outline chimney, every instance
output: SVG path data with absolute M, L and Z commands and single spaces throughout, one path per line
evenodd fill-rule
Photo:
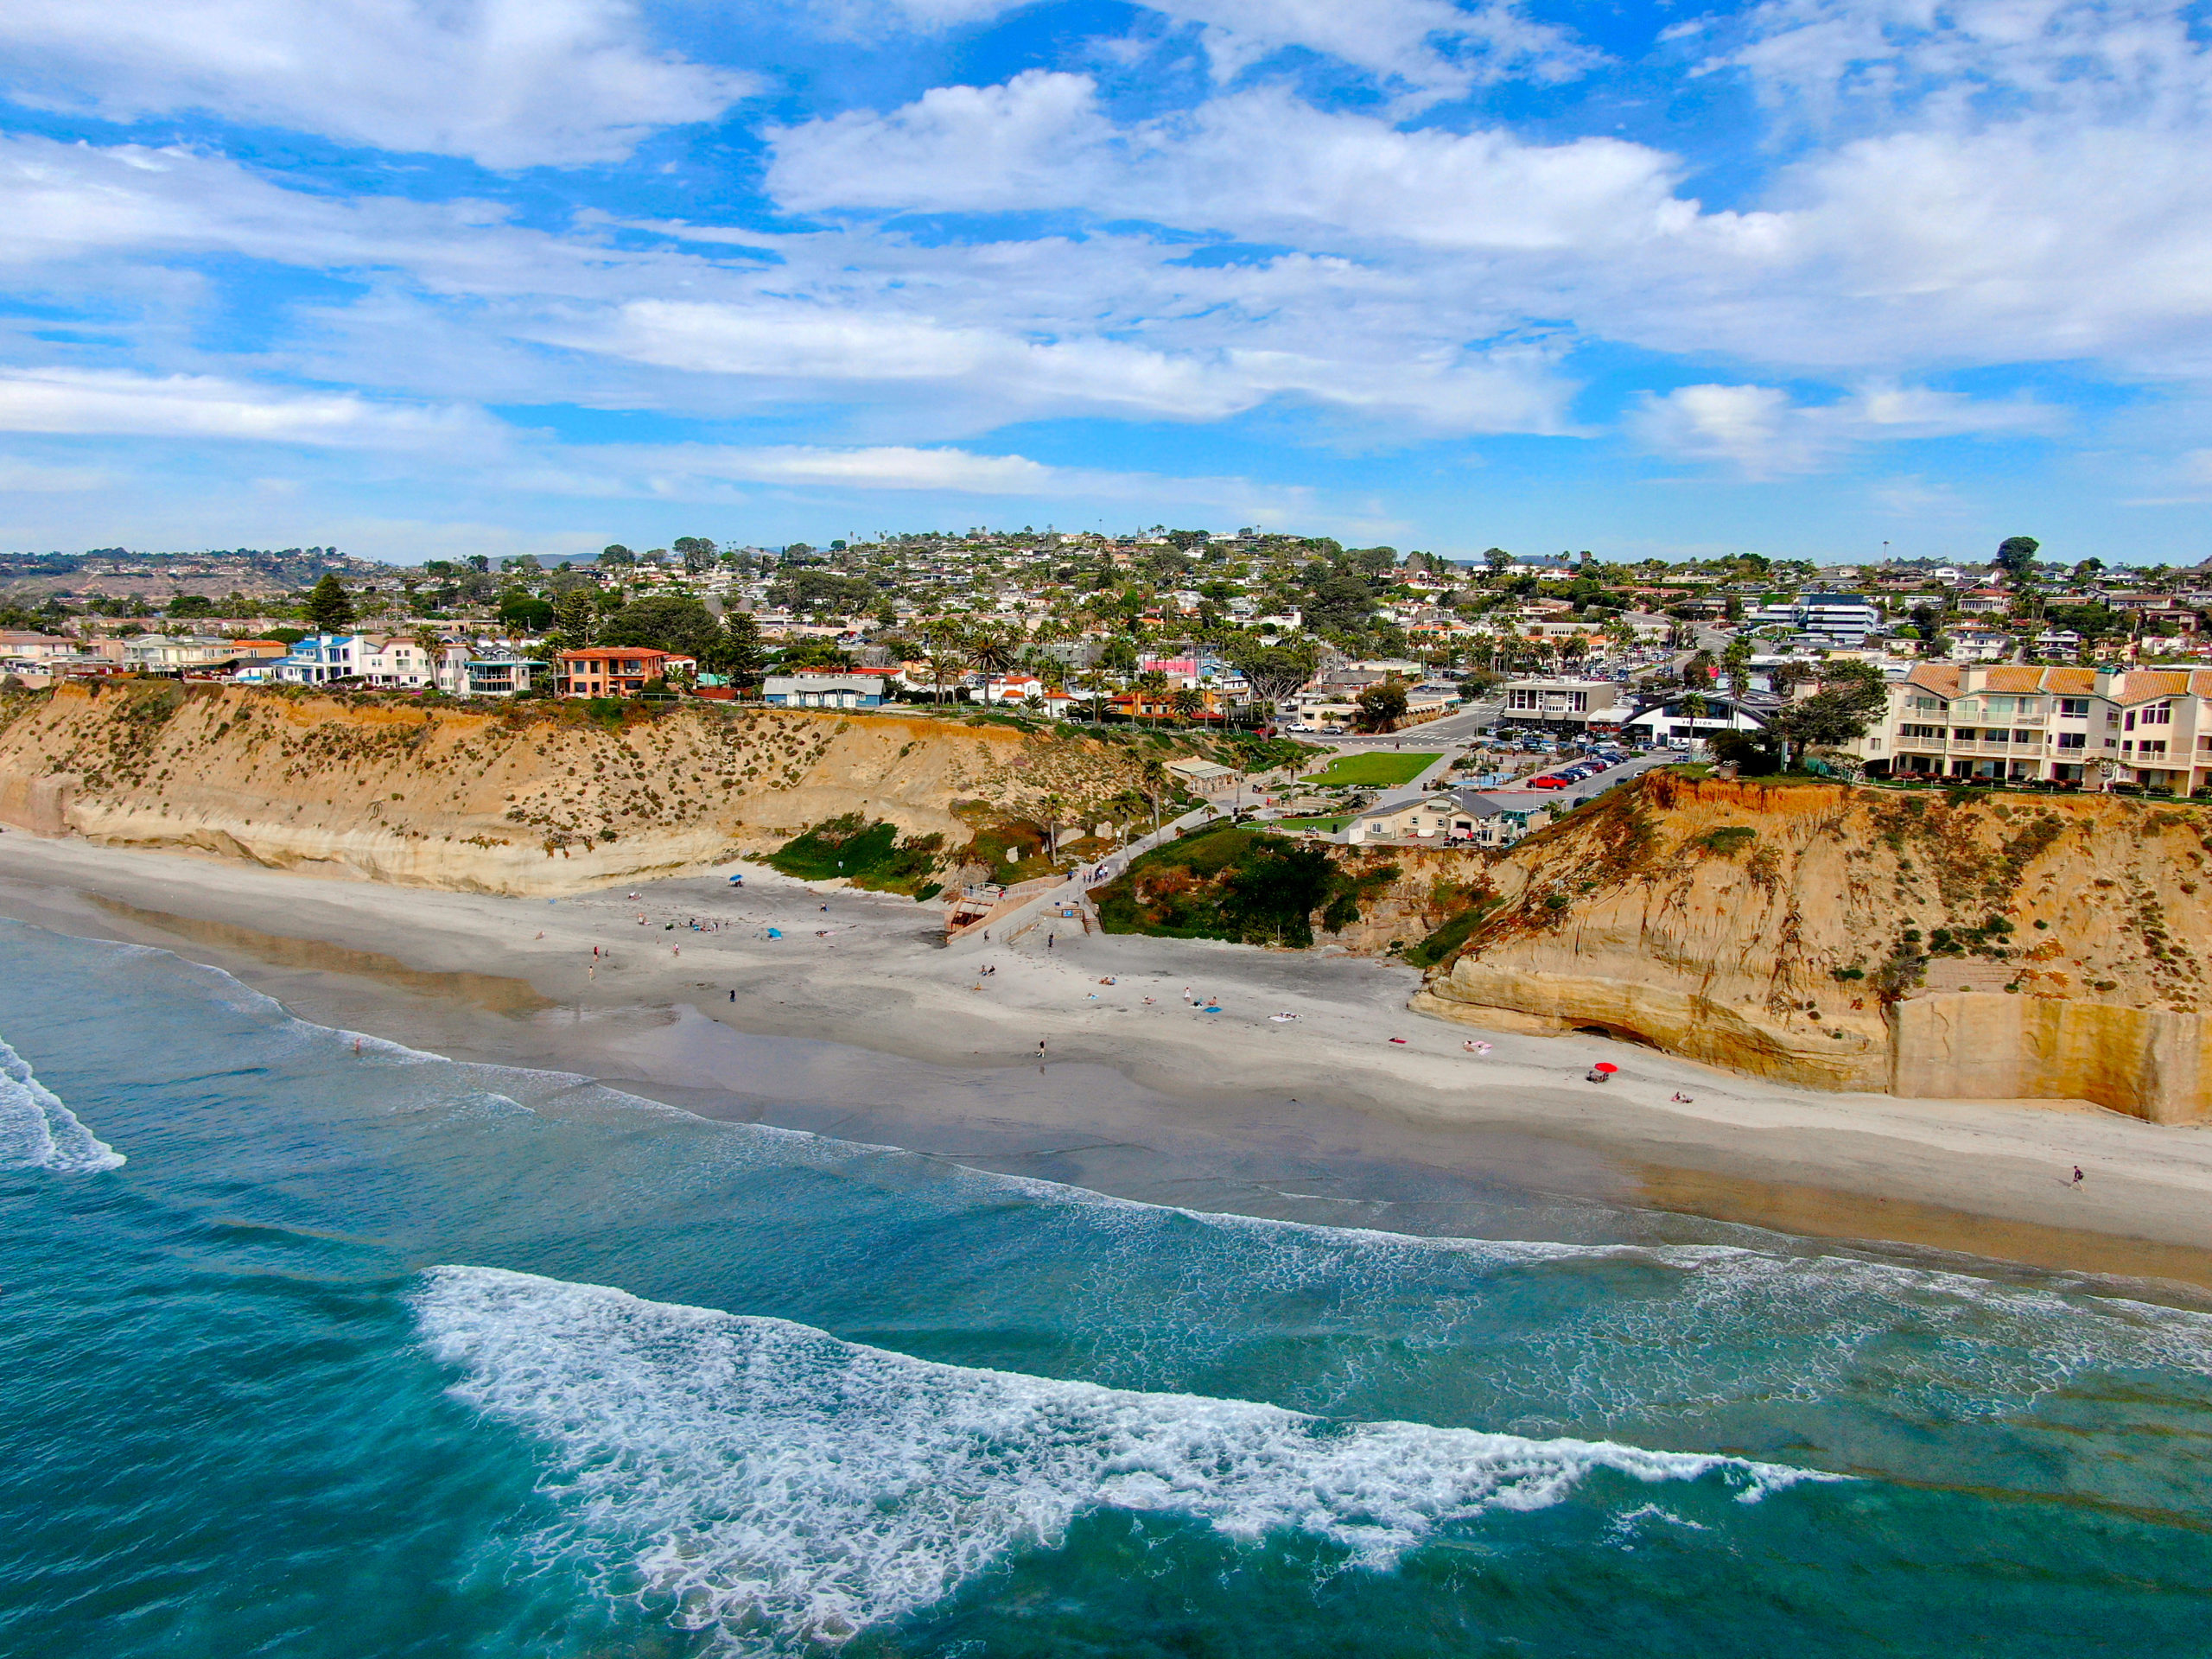
M 1958 690 L 1961 696 L 1982 692 L 1986 687 L 1987 670 L 1986 665 L 1977 664 L 1960 667 L 1958 677 Z

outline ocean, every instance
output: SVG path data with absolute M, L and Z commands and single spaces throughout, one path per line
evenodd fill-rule
M 2116 1282 L 1729 1229 L 1650 1241 L 1624 1212 L 1618 1240 L 1433 1237 L 1173 1209 L 784 1129 L 703 1119 L 571 1076 L 463 1064 L 302 1022 L 232 978 L 164 952 L 0 926 L 0 1653 L 109 1659 L 506 1656 L 1388 1656 L 2201 1655 L 2212 1649 L 2212 1315 Z

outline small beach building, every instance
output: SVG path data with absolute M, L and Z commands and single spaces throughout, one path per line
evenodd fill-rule
M 763 683 L 763 701 L 773 707 L 800 708 L 874 709 L 882 705 L 887 673 L 857 673 L 850 674 L 807 674 L 766 677 Z

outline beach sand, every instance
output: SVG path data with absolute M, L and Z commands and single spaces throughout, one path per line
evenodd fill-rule
M 2080 1103 L 1927 1101 L 1799 1090 L 1596 1038 L 1491 1034 L 1486 1058 L 1463 1050 L 1471 1029 L 1408 1012 L 1416 973 L 1398 964 L 1198 942 L 1084 935 L 1078 923 L 999 944 L 944 946 L 937 910 L 890 896 L 798 883 L 749 865 L 741 891 L 717 874 L 641 884 L 556 902 L 387 887 L 10 832 L 0 836 L 0 913 L 65 932 L 160 946 L 224 969 L 308 1019 L 464 1059 L 582 1073 L 697 1112 L 886 1144 L 1147 1201 L 1408 1231 L 1590 1239 L 1622 1236 L 1716 1238 L 1726 1232 L 1697 1218 L 2212 1287 L 2212 1132 L 2152 1126 Z M 1599 1058 L 1622 1068 L 1610 1084 L 1584 1081 Z

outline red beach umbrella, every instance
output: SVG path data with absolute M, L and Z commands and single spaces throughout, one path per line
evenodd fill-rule
M 1618 1065 L 1609 1062 L 1599 1062 L 1592 1066 L 1592 1070 L 1601 1073 L 1609 1074 L 1616 1072 L 1619 1070 Z

